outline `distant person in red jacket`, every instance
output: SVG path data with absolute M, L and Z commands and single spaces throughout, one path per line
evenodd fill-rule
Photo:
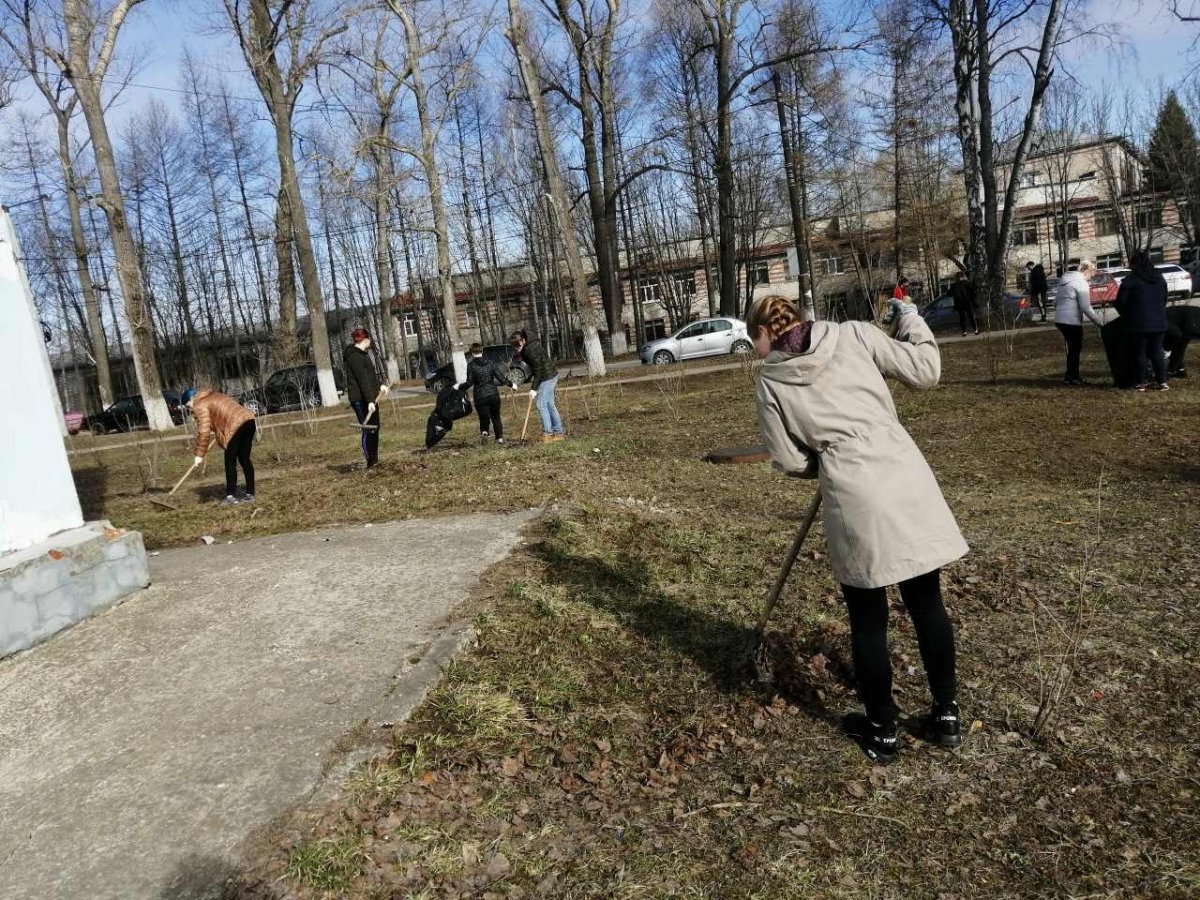
M 906 276 L 901 276 L 893 291 L 893 299 L 904 301 L 908 300 L 909 296 L 908 288 L 909 280 Z

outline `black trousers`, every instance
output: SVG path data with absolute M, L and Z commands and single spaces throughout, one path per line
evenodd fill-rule
M 853 661 L 860 695 L 868 717 L 876 723 L 892 722 L 895 717 L 892 695 L 892 672 L 887 642 L 888 604 L 885 588 L 859 588 L 842 584 L 842 590 L 849 613 Z M 899 583 L 900 594 L 915 628 L 918 643 L 934 703 L 947 704 L 955 700 L 956 690 L 954 634 L 940 594 L 940 569 Z
M 1046 318 L 1047 292 L 1044 290 L 1036 292 L 1031 292 L 1030 297 L 1032 303 L 1036 305 L 1040 313 L 1040 318 L 1044 321 Z
M 231 496 L 236 493 L 237 481 L 237 470 L 239 463 L 244 474 L 246 494 L 255 494 L 255 472 L 251 457 L 251 453 L 256 432 L 256 422 L 252 419 L 239 427 L 225 449 L 225 457 L 226 493 Z
M 1165 332 L 1135 333 L 1131 335 L 1135 361 L 1138 384 L 1145 383 L 1147 379 L 1148 369 L 1152 370 L 1155 383 L 1162 384 L 1167 382 L 1166 366 L 1163 356 L 1163 347 Z
M 372 425 L 376 427 L 370 429 L 366 428 L 361 429 L 361 446 L 367 467 L 371 467 L 378 463 L 378 452 L 380 436 L 380 418 L 378 406 L 368 420 L 366 416 L 368 404 L 358 401 L 351 401 L 351 405 L 359 424 Z
M 1083 325 L 1075 325 L 1055 324 L 1057 328 L 1063 336 L 1067 346 L 1066 369 L 1065 378 L 1069 380 L 1080 378 L 1080 360 L 1083 343 Z
M 976 319 L 975 312 L 973 307 L 967 307 L 957 309 L 961 330 L 965 334 L 969 330 L 978 332 L 978 325 Z M 969 322 L 970 328 L 967 327 Z
M 501 419 L 501 411 L 502 401 L 498 393 L 481 399 L 476 394 L 475 405 L 479 420 L 481 434 L 491 433 L 494 438 L 503 439 L 503 427 Z

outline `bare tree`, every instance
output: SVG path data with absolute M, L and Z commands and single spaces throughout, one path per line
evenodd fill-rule
M 980 298 L 985 298 L 990 308 L 1000 312 L 1014 207 L 1021 171 L 1038 126 L 1056 55 L 1062 42 L 1065 0 L 930 0 L 932 11 L 949 32 L 953 55 L 953 69 L 956 92 L 955 106 L 966 196 L 968 231 L 966 265 Z M 1027 94 L 1017 93 L 1014 100 L 1024 112 L 1004 160 L 997 157 L 1002 145 L 997 137 L 998 115 L 992 94 L 1006 60 L 1017 59 L 1027 66 L 1031 76 Z M 1003 192 L 997 178 L 1004 178 Z
M 116 49 L 117 40 L 130 12 L 141 0 L 119 0 L 107 8 L 94 0 L 61 0 L 61 20 L 65 27 L 65 47 L 59 43 L 54 29 L 39 22 L 32 32 L 41 43 L 40 52 L 54 64 L 73 89 L 87 125 L 101 189 L 95 201 L 106 214 L 129 330 L 135 371 L 150 429 L 160 430 L 174 426 L 162 393 L 155 343 L 155 328 L 143 293 L 136 251 L 126 218 L 124 199 L 114 151 L 106 120 L 103 92 Z M 50 17 L 60 14 L 56 8 Z
M 416 108 L 420 132 L 420 144 L 418 148 L 397 144 L 395 149 L 415 159 L 423 169 L 432 213 L 437 256 L 438 281 L 443 321 L 448 336 L 456 381 L 461 383 L 466 377 L 466 361 L 465 346 L 459 330 L 452 267 L 448 218 L 438 158 L 438 138 L 451 110 L 454 98 L 464 87 L 466 71 L 461 55 L 450 63 L 451 71 L 445 75 L 440 107 L 427 84 L 427 66 L 436 65 L 438 54 L 448 55 L 448 46 L 464 35 L 464 19 L 450 15 L 444 7 L 430 14 L 428 21 L 418 21 L 418 3 L 414 0 L 387 0 L 388 6 L 399 20 L 403 29 L 407 57 L 404 83 L 411 93 Z
M 392 312 L 393 278 L 389 232 L 393 216 L 392 201 L 399 183 L 393 156 L 398 96 L 403 89 L 407 71 L 403 54 L 396 54 L 390 32 L 391 18 L 380 15 L 373 20 L 373 29 L 360 34 L 358 40 L 344 48 L 343 53 L 353 64 L 339 67 L 354 87 L 355 106 L 344 107 L 355 128 L 357 154 L 368 162 L 371 173 L 370 201 L 374 217 L 375 234 L 374 263 L 384 355 L 389 381 L 395 382 L 400 379 L 400 359 L 403 340 L 398 320 Z M 357 108 L 364 98 L 369 99 L 369 108 Z M 402 64 L 398 71 L 392 60 L 399 60 Z
M 325 4 L 322 0 L 224 0 L 226 11 L 246 61 L 265 102 L 274 128 L 280 176 L 276 222 L 276 253 L 280 291 L 279 331 L 285 355 L 296 355 L 296 298 L 292 247 L 299 262 L 311 332 L 313 358 L 316 365 L 322 405 L 331 406 L 340 402 L 332 370 L 321 282 L 298 175 L 294 142 L 294 119 L 297 102 L 310 76 L 324 59 L 329 42 L 348 28 L 349 11 L 340 0 Z
M 78 97 L 69 87 L 65 75 L 50 72 L 45 65 L 47 58 L 41 48 L 48 43 L 48 36 L 41 34 L 42 22 L 34 16 L 35 8 L 31 0 L 2 0 L 0 7 L 6 27 L 0 28 L 0 42 L 10 49 L 13 58 L 28 75 L 48 105 L 56 125 L 57 155 L 65 188 L 76 274 L 87 317 L 89 341 L 96 370 L 101 408 L 112 404 L 114 397 L 108 355 L 97 294 L 90 275 L 89 250 L 81 216 L 81 182 L 76 175 L 76 162 L 71 137 L 71 122 L 78 105 Z
M 605 365 L 597 325 L 597 318 L 590 300 L 587 277 L 582 260 L 571 206 L 557 156 L 557 149 L 551 131 L 542 93 L 540 77 L 527 42 L 527 32 L 520 0 L 508 0 L 509 18 L 508 37 L 516 55 L 520 77 L 531 109 L 545 173 L 550 201 L 561 238 L 572 283 L 576 313 L 583 333 L 585 362 L 590 376 L 597 377 L 605 375 Z

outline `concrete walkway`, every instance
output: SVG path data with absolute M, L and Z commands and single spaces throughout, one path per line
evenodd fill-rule
M 186 898 L 214 896 L 246 834 L 316 788 L 339 738 L 364 720 L 391 719 L 420 679 L 406 676 L 415 660 L 439 636 L 484 569 L 508 554 L 533 513 L 404 522 L 271 537 L 224 545 L 166 551 L 152 559 L 152 587 L 123 604 L 21 655 L 0 663 L 0 898 L 11 900 Z

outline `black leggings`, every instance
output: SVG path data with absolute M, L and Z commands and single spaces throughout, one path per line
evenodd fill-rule
M 237 485 L 237 468 L 240 463 L 244 475 L 247 494 L 255 494 L 255 472 L 251 457 L 251 453 L 256 432 L 256 420 L 250 420 L 239 427 L 225 449 L 225 470 L 227 495 L 235 495 Z
M 360 445 L 368 468 L 377 464 L 380 438 L 380 412 L 378 405 L 369 418 L 366 414 L 369 404 L 359 401 L 351 401 L 351 406 L 360 425 L 370 425 L 375 427 L 361 429 Z
M 501 420 L 501 399 L 498 393 L 491 396 L 486 396 L 482 399 L 476 396 L 475 404 L 479 420 L 480 434 L 486 434 L 490 432 L 495 439 L 503 439 L 503 426 Z
M 1063 336 L 1067 346 L 1066 369 L 1065 379 L 1071 380 L 1080 378 L 1080 360 L 1083 343 L 1083 325 L 1076 325 L 1056 324 L 1057 328 Z
M 888 604 L 885 588 L 860 588 L 842 584 L 842 591 L 849 612 L 853 661 L 860 695 L 869 718 L 876 723 L 892 722 L 895 717 L 892 695 L 892 672 L 887 642 Z M 899 583 L 901 596 L 914 625 L 923 662 L 934 702 L 940 704 L 952 703 L 956 695 L 954 638 L 953 630 L 941 598 L 939 569 Z

